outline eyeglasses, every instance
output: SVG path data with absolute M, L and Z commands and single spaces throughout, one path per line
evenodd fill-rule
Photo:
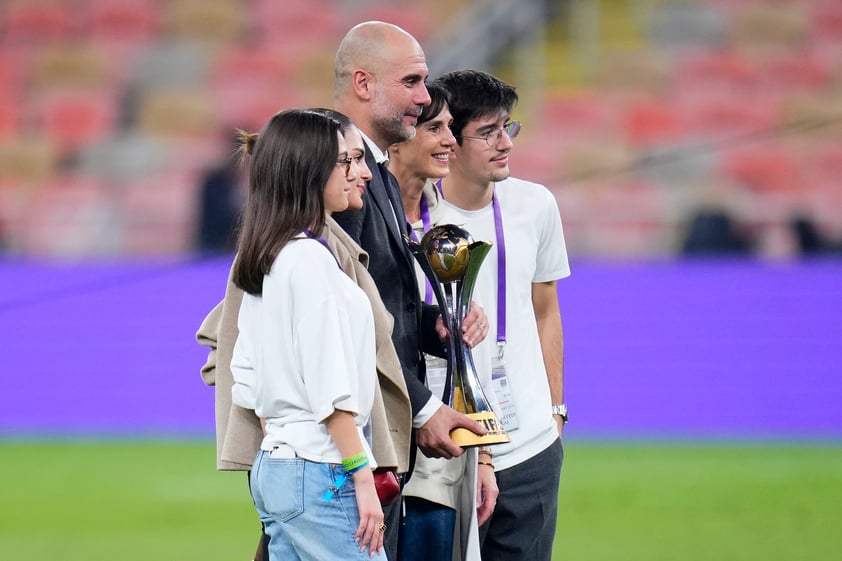
M 350 174 L 350 169 L 352 162 L 355 160 L 349 156 L 338 159 L 336 163 L 338 167 L 339 166 L 344 166 L 344 173 L 346 177 Z
M 359 155 L 351 156 L 347 156 L 343 158 L 338 159 L 336 163 L 337 166 L 344 166 L 345 176 L 350 176 L 351 164 L 355 162 L 359 165 L 362 165 L 364 161 L 364 153 Z
M 459 136 L 456 138 L 478 139 L 483 140 L 492 148 L 496 147 L 502 139 L 504 131 L 511 140 L 517 137 L 522 127 L 520 121 L 515 120 L 507 123 L 501 127 L 480 136 L 469 136 L 465 135 Z

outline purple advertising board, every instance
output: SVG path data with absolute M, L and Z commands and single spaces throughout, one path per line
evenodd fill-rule
M 777 264 L 745 261 L 668 261 L 638 263 L 573 262 L 573 276 L 558 283 L 565 338 L 565 389 L 571 417 L 568 433 L 584 437 L 842 439 L 842 261 Z M 0 347 L 3 359 L 0 374 L 0 437 L 63 436 L 210 436 L 213 431 L 213 389 L 204 385 L 198 372 L 208 353 L 193 339 L 203 316 L 222 298 L 231 257 L 195 258 L 189 260 L 149 262 L 48 263 L 14 260 L 0 261 Z

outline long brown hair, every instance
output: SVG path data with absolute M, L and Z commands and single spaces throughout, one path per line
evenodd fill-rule
M 257 295 L 262 294 L 264 276 L 270 271 L 275 259 L 282 249 L 294 236 L 307 229 L 320 233 L 325 224 L 324 188 L 336 165 L 341 127 L 339 121 L 312 110 L 294 109 L 280 112 L 272 117 L 258 135 L 241 133 L 241 150 L 251 155 L 249 178 L 249 194 L 238 239 L 236 260 L 233 273 L 233 282 L 246 292 Z

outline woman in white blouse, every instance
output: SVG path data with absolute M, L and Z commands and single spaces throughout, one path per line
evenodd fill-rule
M 232 363 L 235 383 L 231 394 L 236 405 L 255 410 L 266 430 L 250 476 L 254 503 L 270 538 L 270 559 L 387 559 L 382 550 L 384 518 L 373 480 L 374 459 L 365 435 L 377 383 L 373 315 L 367 295 L 341 270 L 326 242 L 320 237 L 327 215 L 347 209 L 348 199 L 362 172 L 367 174 L 361 146 L 349 146 L 338 120 L 316 110 L 287 110 L 273 116 L 258 135 L 243 134 L 243 151 L 251 155 L 250 192 L 240 231 L 233 281 L 246 292 L 239 314 L 239 334 Z

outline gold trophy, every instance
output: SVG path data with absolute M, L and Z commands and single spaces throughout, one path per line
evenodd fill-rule
M 449 331 L 447 369 L 442 401 L 454 409 L 463 413 L 482 424 L 488 431 L 485 436 L 479 436 L 466 429 L 458 428 L 453 430 L 450 436 L 455 443 L 463 447 L 468 447 L 508 442 L 510 438 L 502 428 L 483 391 L 477 375 L 471 352 L 461 339 L 461 323 L 469 311 L 471 299 L 480 267 L 492 245 L 488 242 L 474 241 L 467 231 L 455 225 L 447 224 L 432 227 L 419 242 L 406 238 L 411 251 L 432 285 L 446 327 Z

